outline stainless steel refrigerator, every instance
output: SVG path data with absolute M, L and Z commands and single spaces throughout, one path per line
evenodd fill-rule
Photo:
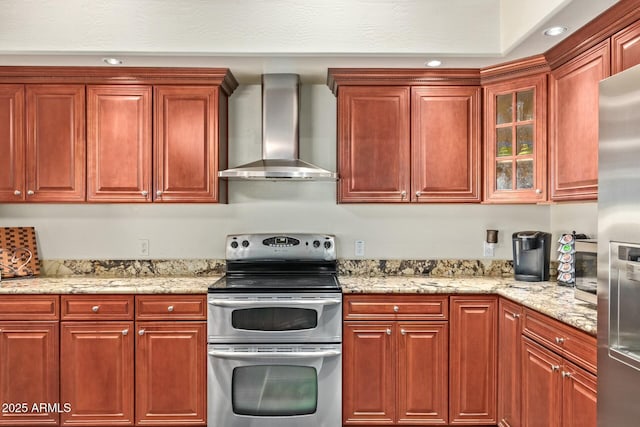
M 600 84 L 599 151 L 598 243 L 598 426 L 605 427 L 640 426 L 640 65 L 604 80 Z

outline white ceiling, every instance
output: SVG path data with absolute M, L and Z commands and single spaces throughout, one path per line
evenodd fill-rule
M 258 83 L 260 74 L 267 72 L 297 72 L 305 82 L 325 82 L 328 67 L 423 67 L 426 59 L 441 58 L 444 67 L 481 67 L 543 52 L 562 39 L 542 36 L 542 29 L 558 23 L 569 28 L 569 34 L 612 5 L 616 0 L 271 0 L 29 0 L 0 0 L 0 65 L 103 65 L 101 59 L 106 56 L 117 56 L 125 61 L 124 66 L 168 66 L 229 67 L 241 83 Z

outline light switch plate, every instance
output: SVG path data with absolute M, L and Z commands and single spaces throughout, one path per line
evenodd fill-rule
M 365 253 L 365 241 L 363 240 L 356 240 L 355 243 L 355 256 L 362 257 L 364 257 Z
M 484 257 L 494 257 L 495 255 L 495 244 L 489 243 L 488 244 L 485 240 L 483 248 L 483 253 Z

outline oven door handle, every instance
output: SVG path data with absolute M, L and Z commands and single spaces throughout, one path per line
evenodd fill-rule
M 277 358 L 289 359 L 306 358 L 334 357 L 342 355 L 340 350 L 327 350 L 315 352 L 239 352 L 227 351 L 213 350 L 208 352 L 209 355 L 214 357 L 234 359 Z
M 263 306 L 267 305 L 271 306 L 304 305 L 319 305 L 326 306 L 341 304 L 341 299 L 323 299 L 303 300 L 299 299 L 283 300 L 254 300 L 250 301 L 242 300 L 237 300 L 211 299 L 207 302 L 211 305 L 223 307 L 242 307 Z

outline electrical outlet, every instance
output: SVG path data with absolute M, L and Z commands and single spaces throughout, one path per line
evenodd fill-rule
M 493 243 L 487 243 L 485 240 L 483 247 L 483 253 L 484 257 L 494 257 L 495 255 L 495 244 Z
M 363 240 L 356 240 L 355 243 L 355 256 L 364 257 L 365 253 L 365 241 Z
M 149 256 L 149 239 L 139 239 L 138 242 L 138 256 Z

